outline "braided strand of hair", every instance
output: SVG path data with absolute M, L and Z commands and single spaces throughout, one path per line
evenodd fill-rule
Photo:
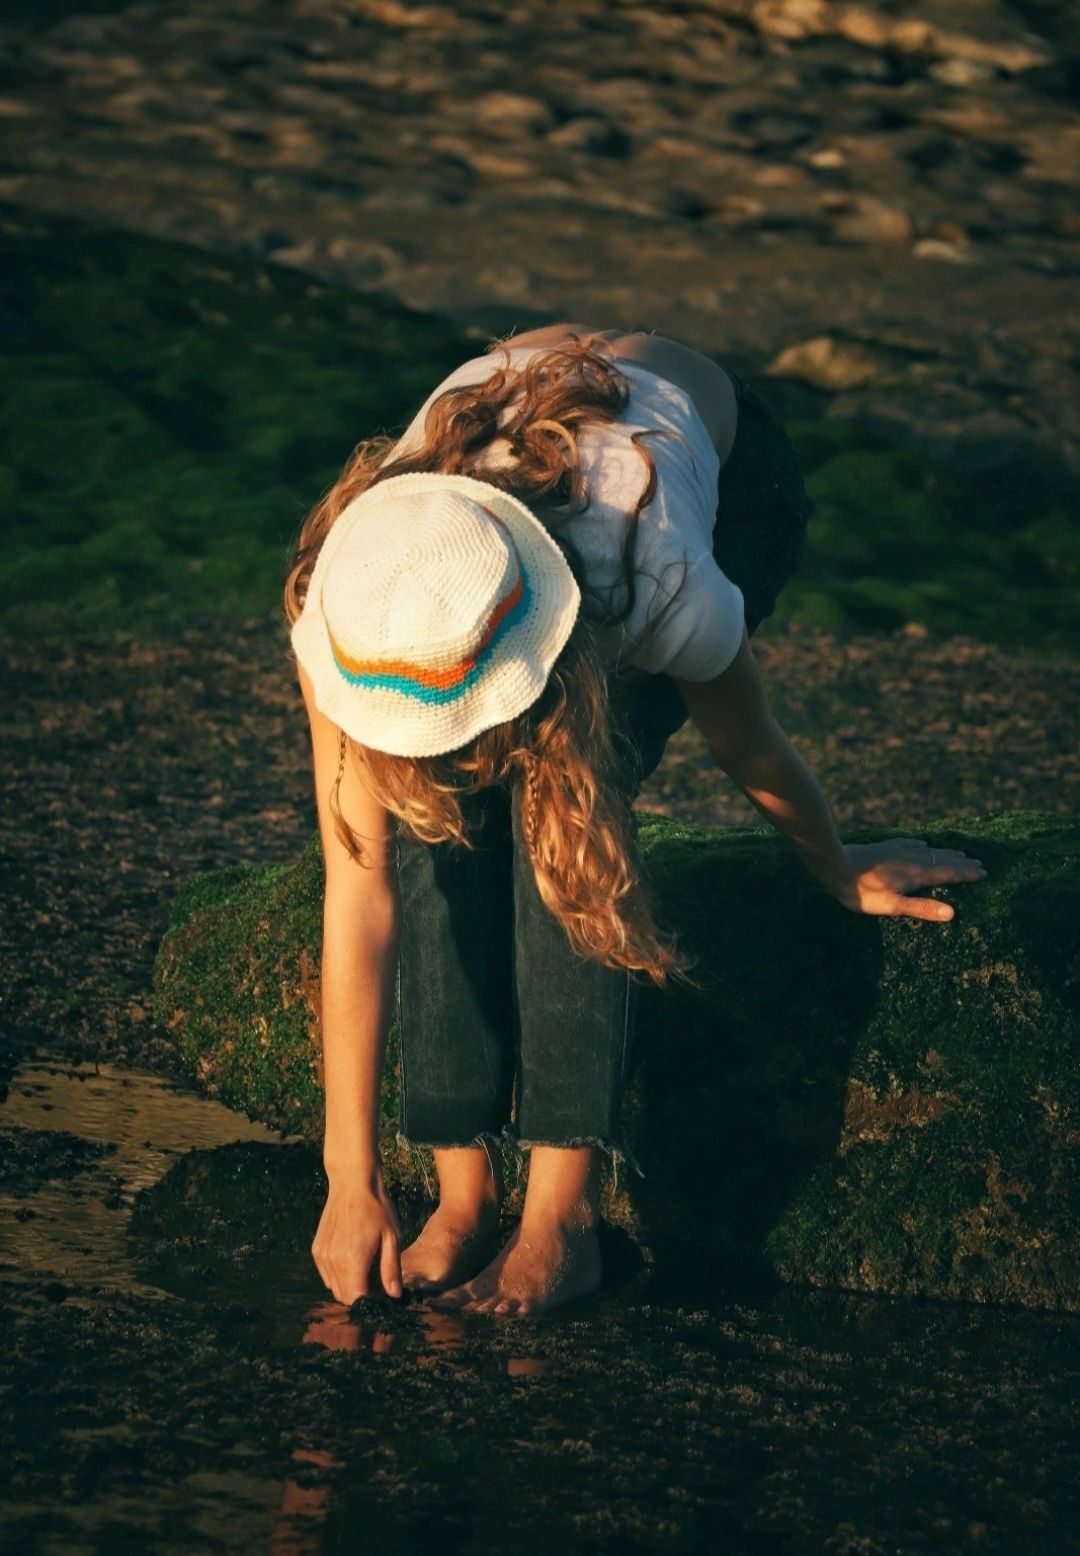
M 537 777 L 537 760 L 534 753 L 530 751 L 525 753 L 522 759 L 524 778 L 523 832 L 530 853 L 536 854 L 540 815 L 539 795 Z
M 339 743 L 338 764 L 336 777 L 331 789 L 329 799 L 329 807 L 331 814 L 335 821 L 335 829 L 339 836 L 343 819 L 340 804 L 339 794 L 345 767 L 347 743 L 347 737 L 343 729 L 339 729 Z

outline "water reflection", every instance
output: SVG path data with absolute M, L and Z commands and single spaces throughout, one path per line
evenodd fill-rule
M 0 1181 L 0 1260 L 6 1268 L 36 1278 L 48 1274 L 69 1282 L 101 1284 L 145 1295 L 157 1294 L 157 1287 L 139 1278 L 127 1240 L 127 1212 L 140 1192 L 157 1183 L 185 1152 L 244 1142 L 277 1147 L 279 1135 L 163 1076 L 105 1065 L 55 1063 L 39 1060 L 16 1071 L 0 1112 L 0 1139 L 4 1168 Z
M 1053 1549 L 1068 1499 L 1043 1494 L 1069 1484 L 1065 1425 L 1075 1390 L 1080 1319 L 954 1304 L 904 1301 L 789 1288 L 759 1301 L 661 1302 L 644 1287 L 612 1281 L 602 1302 L 537 1327 L 436 1310 L 421 1300 L 366 1300 L 349 1309 L 328 1300 L 309 1255 L 320 1191 L 318 1152 L 278 1143 L 272 1134 L 157 1077 L 41 1063 L 17 1075 L 1 1117 L 0 1242 L 18 1309 L 8 1353 L 36 1382 L 8 1407 L 21 1495 L 6 1516 L 27 1550 L 50 1519 L 50 1550 L 124 1549 L 136 1519 L 145 1548 L 300 1556 L 386 1544 L 409 1554 L 525 1543 L 541 1528 L 546 1544 L 565 1551 L 668 1550 L 751 1549 L 747 1529 L 772 1549 L 959 1549 L 971 1529 L 992 1528 L 1007 1542 L 1031 1524 L 1038 1549 Z M 70 1505 L 57 1503 L 50 1488 L 59 1463 L 75 1489 Z M 48 1393 L 61 1402 L 46 1413 L 33 1401 Z M 875 1485 L 865 1476 L 865 1453 L 875 1460 Z
M 367 1345 L 373 1355 L 388 1355 L 393 1348 L 395 1336 L 390 1332 L 376 1330 L 367 1344 L 364 1327 L 350 1316 L 350 1310 L 339 1303 L 328 1301 L 317 1305 L 303 1334 L 303 1344 L 318 1344 L 328 1351 L 357 1352 Z
M 294 1448 L 291 1459 L 301 1473 L 287 1477 L 282 1486 L 281 1503 L 268 1546 L 269 1556 L 314 1556 L 324 1548 L 325 1525 L 345 1463 L 328 1449 L 307 1445 Z M 400 1334 L 356 1316 L 354 1310 L 329 1299 L 315 1304 L 309 1311 L 302 1335 L 303 1345 L 316 1346 L 329 1353 L 382 1358 L 391 1356 Z M 412 1343 L 409 1348 L 412 1362 L 420 1370 L 432 1364 L 436 1357 L 448 1357 L 466 1342 L 465 1325 L 460 1318 L 414 1304 L 408 1317 Z M 519 1358 L 507 1363 L 511 1376 L 529 1365 L 527 1359 Z M 453 1369 L 463 1376 L 476 1377 L 475 1369 Z
M 269 1556 L 316 1556 L 322 1548 L 322 1535 L 331 1494 L 331 1477 L 344 1466 L 333 1454 L 322 1450 L 299 1447 L 292 1452 L 292 1461 L 299 1467 L 310 1467 L 316 1472 L 314 1479 L 289 1478 L 284 1481 L 280 1505 L 268 1545 Z
M 458 1315 L 423 1307 L 418 1312 L 419 1323 L 425 1350 L 429 1352 L 450 1351 L 461 1348 L 466 1343 L 467 1333 L 464 1320 Z
M 547 1371 L 548 1363 L 544 1360 L 537 1357 L 512 1357 L 507 1359 L 506 1368 L 507 1374 L 512 1378 L 528 1378 L 543 1377 Z

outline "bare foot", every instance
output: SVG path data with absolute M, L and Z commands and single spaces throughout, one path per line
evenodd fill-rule
M 443 1310 L 460 1310 L 504 1316 L 538 1316 L 565 1302 L 594 1292 L 601 1284 L 602 1272 L 597 1233 L 594 1226 L 575 1226 L 547 1219 L 537 1224 L 520 1223 L 498 1255 L 476 1277 L 434 1299 L 432 1305 Z
M 417 1293 L 439 1291 L 468 1279 L 486 1265 L 497 1245 L 499 1210 L 498 1203 L 484 1203 L 466 1210 L 440 1204 L 429 1218 L 418 1237 L 401 1252 L 402 1283 L 405 1287 Z

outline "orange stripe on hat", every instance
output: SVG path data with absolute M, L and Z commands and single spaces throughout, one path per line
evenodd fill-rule
M 520 572 L 512 589 L 496 606 L 489 617 L 480 640 L 473 653 L 447 669 L 431 669 L 403 659 L 381 659 L 359 660 L 342 650 L 327 629 L 335 659 L 343 670 L 355 675 L 390 675 L 406 677 L 423 685 L 439 688 L 451 687 L 464 679 L 475 666 L 480 655 L 497 630 L 501 621 L 521 600 L 523 587 L 522 576 Z

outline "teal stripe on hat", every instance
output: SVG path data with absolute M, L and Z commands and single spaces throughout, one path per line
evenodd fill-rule
M 456 700 L 485 673 L 486 665 L 495 646 L 508 628 L 522 620 L 527 613 L 532 599 L 532 592 L 523 566 L 520 570 L 522 586 L 521 598 L 500 622 L 495 632 L 477 656 L 476 664 L 455 686 L 447 688 L 438 688 L 423 684 L 409 677 L 397 675 L 350 672 L 343 667 L 334 654 L 334 662 L 341 676 L 351 685 L 366 689 L 386 688 L 397 691 L 419 702 L 430 704 L 445 704 Z

